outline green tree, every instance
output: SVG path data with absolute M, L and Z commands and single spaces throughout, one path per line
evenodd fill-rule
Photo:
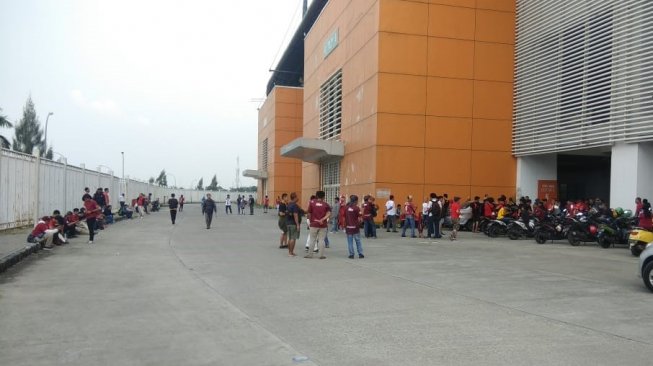
M 34 148 L 39 148 L 41 156 L 46 152 L 45 142 L 43 139 L 43 132 L 40 126 L 40 123 L 35 111 L 34 104 L 30 96 L 27 101 L 23 110 L 23 116 L 15 126 L 15 136 L 12 145 L 14 150 L 32 155 Z
M 203 184 L 203 178 L 200 178 L 200 179 L 197 185 L 196 189 L 198 190 L 202 190 L 204 189 Z
M 148 181 L 151 185 L 152 184 L 155 182 L 155 178 L 154 177 L 150 177 Z
M 48 147 L 45 156 L 45 158 L 51 160 L 53 159 L 53 155 L 54 153 L 52 147 L 50 147 L 52 146 Z
M 216 191 L 218 190 L 218 186 L 217 175 L 214 175 L 211 181 L 210 185 L 207 186 L 206 189 L 212 191 Z
M 0 108 L 0 128 L 9 128 L 13 127 L 12 123 L 11 123 L 7 120 L 6 116 L 1 113 L 2 112 L 2 108 Z M 11 144 L 7 138 L 1 135 L 0 136 L 0 147 L 7 149 L 9 149 Z
M 158 177 L 157 176 L 156 183 L 160 186 L 168 187 L 167 186 L 167 176 L 165 170 L 166 169 L 162 170 Z

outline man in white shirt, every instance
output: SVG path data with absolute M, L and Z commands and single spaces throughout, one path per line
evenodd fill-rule
M 125 205 L 125 193 L 121 193 L 119 200 L 121 210 Z
M 228 194 L 225 201 L 225 213 L 228 214 L 232 214 L 231 202 L 230 195 Z
M 397 232 L 396 227 L 396 208 L 393 195 L 389 195 L 389 199 L 386 203 L 386 214 L 387 222 L 386 229 L 387 227 L 387 232 L 390 232 L 391 227 L 392 228 L 392 232 Z

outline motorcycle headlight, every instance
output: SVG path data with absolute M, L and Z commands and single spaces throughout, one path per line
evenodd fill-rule
M 560 232 L 562 231 L 562 227 L 561 225 L 557 225 L 556 227 L 556 231 Z

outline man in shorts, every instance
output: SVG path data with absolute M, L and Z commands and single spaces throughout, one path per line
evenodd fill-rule
M 279 249 L 288 248 L 288 241 L 287 234 L 288 230 L 287 225 L 287 220 L 286 216 L 287 210 L 288 195 L 284 192 L 281 197 L 281 201 L 279 205 L 278 214 L 279 215 L 278 222 L 278 226 L 282 233 L 280 237 L 280 242 Z
M 296 240 L 299 239 L 300 233 L 300 226 L 301 222 L 299 205 L 298 207 L 297 202 L 297 195 L 294 191 L 290 195 L 290 201 L 287 205 L 286 215 L 287 231 L 287 245 L 290 258 L 295 256 L 294 251 Z

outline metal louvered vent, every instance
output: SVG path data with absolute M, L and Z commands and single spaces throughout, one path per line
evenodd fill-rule
M 261 145 L 261 170 L 266 171 L 267 171 L 268 167 L 268 138 L 264 139 Z
M 328 140 L 340 138 L 342 113 L 341 114 L 342 104 L 342 70 L 338 70 L 335 74 L 330 77 L 320 88 L 320 110 L 319 114 L 320 122 L 320 129 L 319 133 L 320 139 Z
M 334 201 L 334 197 L 339 197 L 340 187 L 340 161 L 322 162 L 320 168 L 321 168 L 322 188 L 325 192 L 325 201 L 331 205 Z
M 513 153 L 517 156 L 609 146 L 616 142 L 637 142 L 653 140 L 653 39 L 652 16 L 653 2 L 645 0 L 517 0 L 517 25 L 515 99 L 513 131 Z

